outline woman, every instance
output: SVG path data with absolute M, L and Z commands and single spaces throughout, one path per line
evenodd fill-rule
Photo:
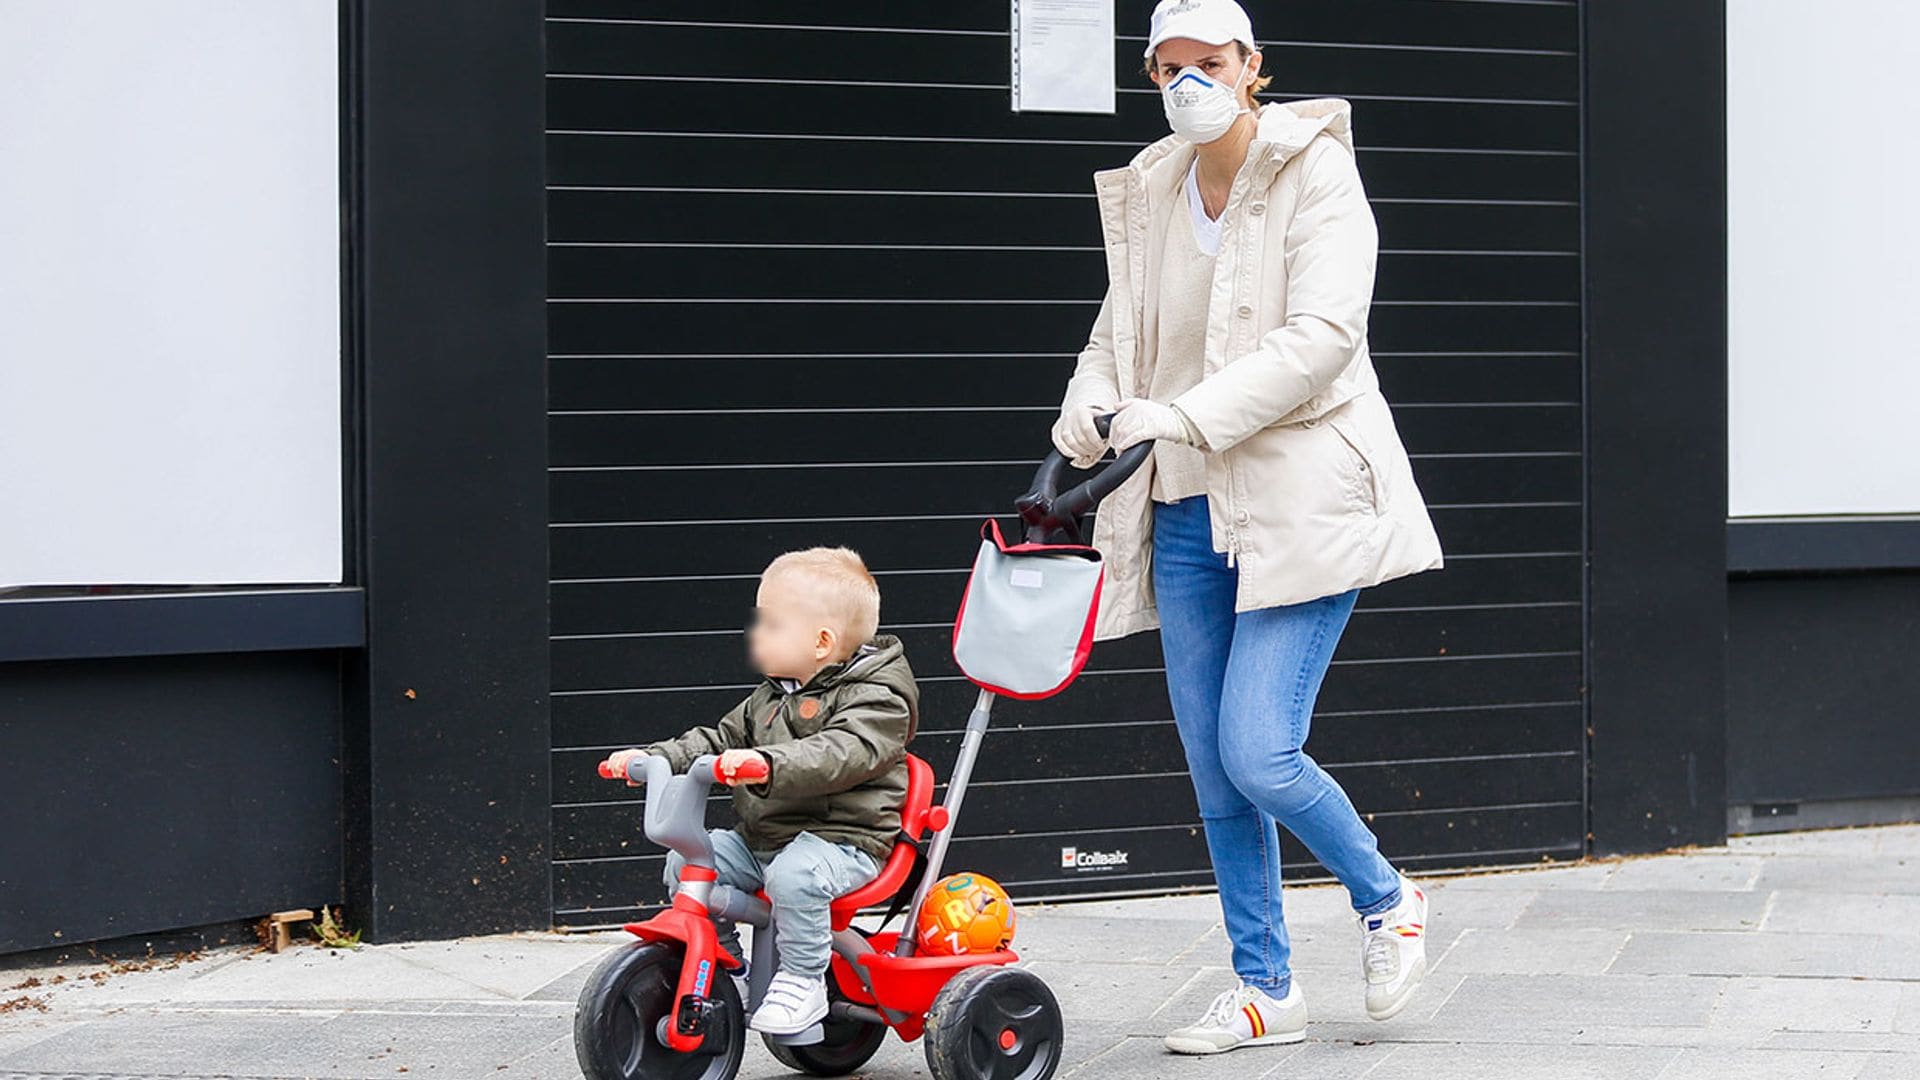
M 1165 1041 L 1173 1052 L 1208 1053 L 1304 1038 L 1305 1002 L 1290 975 L 1276 824 L 1286 825 L 1349 890 L 1362 932 L 1367 1011 L 1377 1020 L 1396 1015 L 1424 975 L 1425 894 L 1389 864 L 1344 792 L 1303 750 L 1314 700 L 1360 588 L 1442 565 L 1440 546 L 1368 356 L 1366 329 L 1377 251 L 1377 232 L 1356 167 L 1346 101 L 1325 99 L 1258 106 L 1251 95 L 1267 83 L 1246 13 L 1232 0 L 1161 0 L 1153 14 L 1145 59 L 1174 133 L 1141 151 L 1128 166 L 1095 174 L 1110 286 L 1066 392 L 1052 439 L 1083 468 L 1108 448 L 1094 417 L 1117 410 L 1109 434 L 1114 450 L 1156 439 L 1152 457 L 1095 516 L 1094 542 L 1109 563 L 1095 635 L 1104 640 L 1159 627 L 1172 706 L 1194 783 L 1239 983 Z

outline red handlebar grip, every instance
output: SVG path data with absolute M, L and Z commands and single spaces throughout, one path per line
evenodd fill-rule
M 613 779 L 617 778 L 615 773 L 609 760 L 603 760 L 598 764 L 597 769 L 599 775 L 605 779 Z
M 770 771 L 768 766 L 764 761 L 750 760 L 741 763 L 735 771 L 731 779 L 740 782 L 758 782 L 766 779 Z M 714 776 L 716 781 L 725 784 L 730 778 L 722 770 L 718 758 L 714 765 Z

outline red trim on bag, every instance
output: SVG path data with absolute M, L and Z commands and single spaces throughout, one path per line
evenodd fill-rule
M 997 519 L 989 518 L 982 524 L 981 535 L 983 539 L 991 539 L 999 550 L 1006 553 L 1025 554 L 1045 553 L 1074 555 L 1099 561 L 1101 556 L 1097 549 L 1090 545 L 1021 543 L 1010 545 L 1003 538 Z
M 1104 564 L 1095 582 L 1087 618 L 1076 646 L 1073 662 L 1065 678 L 1053 688 L 1035 692 L 1016 692 L 975 678 L 962 669 L 963 675 L 978 686 L 1001 696 L 1024 700 L 1039 700 L 1056 695 L 1073 682 L 1082 671 L 1090 656 L 1104 580 Z M 1001 551 L 1020 554 L 1041 553 L 1086 555 L 1098 562 L 1101 558 L 1097 550 L 1089 546 L 1075 545 L 1005 544 L 996 519 L 988 519 L 982 527 L 982 538 L 991 539 Z M 950 650 L 958 667 L 957 649 L 959 636 L 974 575 L 970 568 L 969 576 L 954 623 L 950 644 Z

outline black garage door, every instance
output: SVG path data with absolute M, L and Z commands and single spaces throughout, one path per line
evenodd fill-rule
M 739 633 L 760 566 L 777 551 L 820 542 L 856 545 L 882 578 L 886 627 L 902 635 L 926 684 L 926 726 L 914 748 L 946 775 L 972 693 L 952 667 L 945 641 L 982 516 L 1006 512 L 1042 452 L 1053 408 L 1105 285 L 1089 176 L 1165 132 L 1156 93 L 1136 74 L 1146 0 L 1119 5 L 1119 116 L 1011 114 L 1005 4 L 743 3 L 672 7 L 614 0 L 552 0 L 548 20 L 555 922 L 565 926 L 616 923 L 659 901 L 659 853 L 640 836 L 635 797 L 592 776 L 601 753 L 710 720 L 750 688 Z M 1584 847 L 1578 10 L 1574 4 L 1391 0 L 1256 3 L 1276 97 L 1342 95 L 1354 101 L 1361 165 L 1380 223 L 1383 249 L 1373 325 L 1374 358 L 1446 545 L 1448 568 L 1367 591 L 1324 687 L 1311 746 L 1373 822 L 1389 855 L 1408 868 L 1575 857 Z M 1206 886 L 1211 876 L 1160 673 L 1159 641 L 1150 633 L 1097 648 L 1090 673 L 1059 699 L 999 709 L 951 864 L 986 871 L 1029 898 Z M 1061 848 L 1128 852 L 1123 866 L 1066 868 Z M 1290 840 L 1291 875 L 1322 873 Z

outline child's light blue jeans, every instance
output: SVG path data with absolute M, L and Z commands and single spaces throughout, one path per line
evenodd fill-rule
M 1208 499 L 1203 495 L 1154 506 L 1152 573 L 1171 703 L 1197 797 L 1237 976 L 1275 997 L 1285 996 L 1290 984 L 1290 951 L 1282 906 L 1280 851 L 1275 821 L 1286 826 L 1349 891 L 1356 911 L 1369 915 L 1394 907 L 1400 899 L 1398 877 L 1343 790 L 1304 750 L 1313 706 L 1338 640 L 1358 598 L 1358 589 L 1302 603 L 1234 613 L 1237 574 L 1211 546 Z
M 809 978 L 823 977 L 831 960 L 830 902 L 875 878 L 879 868 L 872 856 L 852 845 L 828 841 L 804 830 L 777 853 L 755 853 L 735 830 L 726 829 L 710 829 L 718 883 L 752 892 L 764 888 L 773 905 L 782 971 Z M 684 857 L 669 851 L 663 876 L 670 890 L 676 886 Z M 724 926 L 721 944 L 742 960 L 736 928 Z

